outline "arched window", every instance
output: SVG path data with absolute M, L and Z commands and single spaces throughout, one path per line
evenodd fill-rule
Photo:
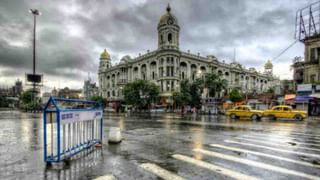
M 170 42 L 171 44 L 172 38 L 172 34 L 170 32 L 168 35 L 168 42 Z

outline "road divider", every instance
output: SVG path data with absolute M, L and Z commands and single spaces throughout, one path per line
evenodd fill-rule
M 211 147 L 220 148 L 232 151 L 242 152 L 243 153 L 252 154 L 258 156 L 266 157 L 268 158 L 277 159 L 282 161 L 286 161 L 292 163 L 293 163 L 310 167 L 316 168 L 320 168 L 320 165 L 318 165 L 302 161 L 300 161 L 292 159 L 282 157 L 269 154 L 258 152 L 250 150 L 239 148 L 227 146 L 222 145 L 218 144 L 210 144 Z
M 139 168 L 140 167 L 145 170 L 165 180 L 184 180 L 184 178 L 177 175 L 167 170 L 162 168 L 155 164 L 149 163 L 142 163 L 144 164 L 140 164 Z
M 193 151 L 202 153 L 203 154 L 210 156 L 215 157 L 226 160 L 233 161 L 237 163 L 239 163 L 268 170 L 288 175 L 297 176 L 304 178 L 313 179 L 318 179 L 320 180 L 320 177 L 315 176 L 301 172 L 296 171 L 284 168 L 281 167 L 268 164 L 254 161 L 237 157 L 229 155 L 219 153 L 205 150 L 201 149 L 193 149 Z
M 191 164 L 204 168 L 214 172 L 220 174 L 236 179 L 255 180 L 259 179 L 259 178 L 252 176 L 246 175 L 235 171 L 218 166 L 204 161 L 199 160 L 186 156 L 178 154 L 176 154 L 172 156 L 172 157 L 179 160 L 190 163 Z

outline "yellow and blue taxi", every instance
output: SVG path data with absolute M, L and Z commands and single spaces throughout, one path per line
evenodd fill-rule
M 258 120 L 262 117 L 263 111 L 255 110 L 254 110 L 248 105 L 239 105 L 241 106 L 237 106 L 232 109 L 228 110 L 225 114 L 233 119 L 244 117 L 247 118 L 251 118 L 253 120 Z
M 300 121 L 307 117 L 307 113 L 305 111 L 301 110 L 293 110 L 291 106 L 279 105 L 280 106 L 275 106 L 268 110 L 266 110 L 263 112 L 263 116 L 269 117 L 275 120 L 275 119 L 280 118 L 287 118 L 296 120 Z

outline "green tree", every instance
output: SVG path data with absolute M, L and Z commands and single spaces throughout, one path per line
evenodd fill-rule
M 158 86 L 155 84 L 149 81 L 145 80 L 137 80 L 126 84 L 123 90 L 124 98 L 126 104 L 132 105 L 140 109 L 148 108 L 149 107 L 151 103 L 153 103 L 157 102 L 159 95 L 160 91 Z
M 26 90 L 28 91 L 24 91 L 21 96 L 21 100 L 23 104 L 30 104 L 32 101 L 33 96 L 33 92 L 30 90 Z
M 106 107 L 106 99 L 101 96 L 93 96 L 89 98 L 91 99 L 90 100 L 98 102 L 102 105 L 103 109 Z
M 0 107 L 8 107 L 9 102 L 8 101 L 4 96 L 0 96 Z
M 243 100 L 243 98 L 238 89 L 232 89 L 232 90 L 229 94 L 229 99 L 233 102 L 239 102 Z
M 204 83 L 204 87 L 208 88 L 208 92 L 210 97 L 216 97 L 216 95 L 220 93 L 222 90 L 226 89 L 227 85 L 227 81 L 225 79 L 221 79 L 217 74 L 213 73 L 210 73 L 206 74 L 206 77 L 203 83 Z

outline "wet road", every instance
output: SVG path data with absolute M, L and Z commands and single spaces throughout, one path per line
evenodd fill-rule
M 249 120 L 231 120 L 222 116 L 218 117 L 200 116 L 191 115 L 182 117 L 174 114 L 139 115 L 117 114 L 105 114 L 104 130 L 105 128 L 103 149 L 98 149 L 73 161 L 61 171 L 46 167 L 43 161 L 42 115 L 22 113 L 15 111 L 0 111 L 0 179 L 91 179 L 104 177 L 108 179 L 247 179 L 320 179 L 320 119 L 309 119 L 301 122 L 285 121 L 271 121 L 265 120 L 258 122 L 253 122 Z M 112 126 L 120 127 L 124 138 L 123 143 L 116 145 L 108 145 L 107 140 L 108 129 Z

